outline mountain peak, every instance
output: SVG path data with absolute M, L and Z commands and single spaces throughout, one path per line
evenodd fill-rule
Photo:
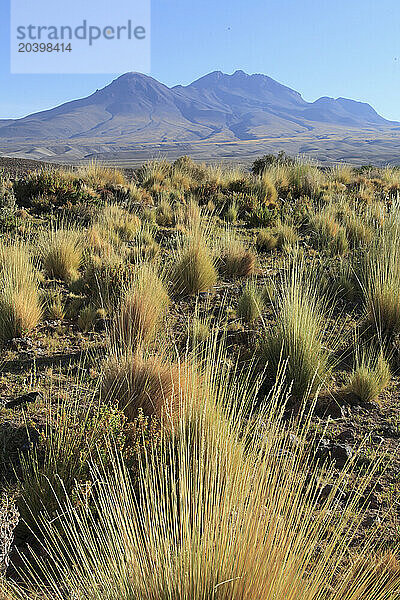
M 110 144 L 144 142 L 189 142 L 195 140 L 222 141 L 262 139 L 266 137 L 295 136 L 302 133 L 310 137 L 327 127 L 349 127 L 367 130 L 391 127 L 395 125 L 382 118 L 367 104 L 342 98 L 336 99 L 325 97 L 310 103 L 305 101 L 298 92 L 263 74 L 249 74 L 239 68 L 231 74 L 214 71 L 185 86 L 168 87 L 150 76 L 134 71 L 123 74 L 103 88 L 84 98 L 66 103 L 53 109 L 34 114 L 18 120 L 9 120 L 0 124 L 0 139 L 15 140 L 33 140 L 34 144 L 39 140 L 94 139 Z

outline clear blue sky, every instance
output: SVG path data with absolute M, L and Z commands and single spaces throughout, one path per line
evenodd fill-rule
M 151 75 L 167 85 L 185 84 L 213 70 L 221 70 L 228 73 L 240 68 L 249 73 L 264 73 L 300 92 L 306 100 L 312 101 L 321 96 L 345 97 L 368 102 L 386 118 L 400 120 L 400 4 L 399 0 L 226 0 L 152 0 L 152 68 Z M 84 96 L 105 85 L 119 74 L 99 75 L 9 75 L 9 0 L 0 0 L 0 118 L 12 118 L 57 105 L 65 101 Z

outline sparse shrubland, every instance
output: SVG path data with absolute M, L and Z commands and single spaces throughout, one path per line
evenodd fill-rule
M 10 560 L 6 576 L 0 579 L 0 595 L 8 600 L 134 599 L 167 600 L 396 600 L 399 596 L 399 472 L 400 256 L 399 169 L 353 168 L 342 164 L 328 168 L 281 153 L 260 158 L 249 172 L 242 168 L 200 164 L 185 156 L 173 162 L 154 160 L 133 171 L 93 163 L 75 168 L 45 169 L 18 176 L 0 175 L 0 344 L 0 495 L 15 503 L 21 516 L 5 551 Z

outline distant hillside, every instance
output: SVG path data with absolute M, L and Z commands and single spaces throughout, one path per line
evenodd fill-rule
M 69 102 L 55 108 L 30 115 L 21 119 L 0 121 L 0 152 L 32 158 L 49 159 L 77 159 L 94 155 L 113 154 L 134 150 L 134 144 L 147 144 L 153 152 L 164 144 L 190 144 L 202 143 L 207 145 L 262 141 L 267 138 L 274 140 L 287 137 L 307 140 L 306 146 L 301 140 L 295 151 L 308 152 L 307 143 L 336 132 L 343 134 L 361 132 L 367 135 L 397 133 L 400 123 L 388 121 L 382 117 L 368 104 L 342 98 L 335 99 L 323 97 L 312 103 L 306 102 L 299 93 L 264 75 L 248 75 L 240 70 L 229 76 L 217 70 L 188 85 L 169 88 L 151 77 L 136 73 L 128 73 L 87 97 Z M 239 144 L 239 154 L 246 153 L 246 144 Z

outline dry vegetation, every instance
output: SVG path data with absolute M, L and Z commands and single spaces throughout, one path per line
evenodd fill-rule
M 93 164 L 84 169 L 29 172 L 18 179 L 0 176 L 0 339 L 2 356 L 0 425 L 1 503 L 0 516 L 0 591 L 6 599 L 259 600 L 396 600 L 400 592 L 399 538 L 400 526 L 400 484 L 398 367 L 400 363 L 400 170 L 339 166 L 323 170 L 318 165 L 282 157 L 256 162 L 252 173 L 199 164 L 184 156 L 172 164 L 161 160 L 143 165 L 129 180 L 123 172 Z

